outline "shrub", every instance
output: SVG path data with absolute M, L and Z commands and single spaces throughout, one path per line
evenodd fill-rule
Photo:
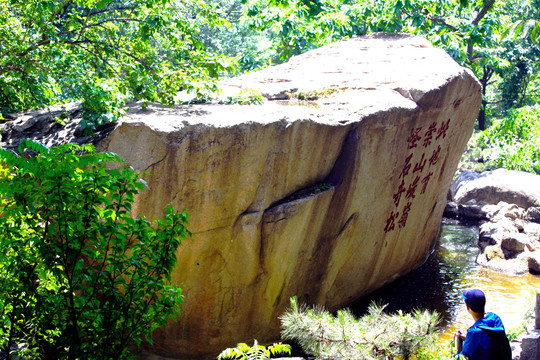
M 479 136 L 479 145 L 485 148 L 486 161 L 489 168 L 504 168 L 525 171 L 540 174 L 540 105 L 528 106 L 513 110 L 509 112 L 507 117 L 497 121 Z
M 227 348 L 218 355 L 217 359 L 220 360 L 232 359 L 249 360 L 263 360 L 268 359 L 272 356 L 280 354 L 291 354 L 291 348 L 289 344 L 275 343 L 267 347 L 258 344 L 256 339 L 253 346 L 250 346 L 245 343 L 240 343 L 234 348 Z
M 438 314 L 425 311 L 415 311 L 413 315 L 400 312 L 390 315 L 383 312 L 384 306 L 373 304 L 369 306 L 367 314 L 357 320 L 347 309 L 338 311 L 336 317 L 320 308 L 310 309 L 299 305 L 296 298 L 291 298 L 291 308 L 281 317 L 282 331 L 282 338 L 297 341 L 302 348 L 304 352 L 312 354 L 318 359 L 374 359 L 381 358 L 390 359 L 395 358 L 408 359 L 414 356 L 418 358 L 418 354 L 428 354 L 427 348 L 433 346 L 437 340 L 435 328 L 439 320 Z
M 128 357 L 134 345 L 140 344 L 144 338 L 151 342 L 150 334 L 170 319 L 178 317 L 182 299 L 181 288 L 169 284 L 171 272 L 177 260 L 175 251 L 189 232 L 186 228 L 187 213 L 178 214 L 169 206 L 164 218 L 152 223 L 140 217 L 135 219 L 130 216 L 134 196 L 144 188 L 143 182 L 131 168 L 123 166 L 112 168 L 104 166 L 109 162 L 120 162 L 119 156 L 109 153 L 97 154 L 92 146 L 63 145 L 49 149 L 31 141 L 23 141 L 19 147 L 19 153 L 30 152 L 37 156 L 21 156 L 6 150 L 0 150 L 0 159 L 4 162 L 0 179 L 0 284 L 0 359 L 116 359 Z

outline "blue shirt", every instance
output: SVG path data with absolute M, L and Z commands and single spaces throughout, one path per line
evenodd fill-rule
M 493 313 L 489 312 L 482 318 L 477 321 L 468 329 L 461 354 L 465 356 L 470 360 L 490 360 L 498 357 L 500 354 L 493 352 L 494 346 L 493 342 L 507 341 L 504 327 L 500 317 Z

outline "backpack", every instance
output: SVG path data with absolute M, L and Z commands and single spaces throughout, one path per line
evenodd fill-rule
M 504 331 L 493 331 L 489 329 L 484 328 L 480 328 L 489 336 L 492 349 L 492 360 L 512 360 L 512 352 L 509 341 Z

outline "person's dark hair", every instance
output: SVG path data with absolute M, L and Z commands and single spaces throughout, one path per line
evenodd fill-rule
M 484 311 L 486 301 L 485 294 L 481 290 L 477 289 L 465 290 L 462 295 L 466 303 L 472 311 L 479 313 L 483 313 Z

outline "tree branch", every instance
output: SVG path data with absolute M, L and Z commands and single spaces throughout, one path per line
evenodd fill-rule
M 68 0 L 62 4 L 58 9 L 51 14 L 51 17 L 49 21 L 50 22 L 52 23 L 53 21 L 62 11 L 63 10 L 73 2 L 73 0 Z
M 489 0 L 484 3 L 483 7 L 479 10 L 476 16 L 471 23 L 471 25 L 477 26 L 494 4 L 496 0 Z M 474 61 L 473 50 L 473 44 L 468 42 L 467 47 L 467 58 L 470 64 Z
M 475 18 L 471 23 L 473 25 L 478 25 L 479 23 L 484 17 L 494 4 L 495 2 L 495 0 L 488 0 L 488 1 L 484 3 L 483 7 L 480 9 Z
M 428 19 L 435 23 L 437 23 L 441 24 L 446 27 L 452 30 L 453 31 L 458 32 L 459 30 L 459 29 L 452 25 L 448 23 L 441 17 L 428 17 Z

